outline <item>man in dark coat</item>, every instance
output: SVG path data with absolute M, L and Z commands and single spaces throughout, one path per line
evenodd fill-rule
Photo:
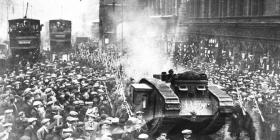
M 38 140 L 45 140 L 45 137 L 49 134 L 49 130 L 48 127 L 50 124 L 50 119 L 44 119 L 41 121 L 42 127 L 38 129 L 37 134 L 37 136 Z
M 24 133 L 24 135 L 30 137 L 30 140 L 38 140 L 36 132 L 36 130 L 35 126 L 36 128 L 37 118 L 28 118 L 28 121 L 29 125 L 25 128 Z
M 0 133 L 0 139 L 3 140 L 15 140 L 16 139 L 16 135 L 13 133 L 12 132 L 12 123 L 6 123 L 2 126 L 4 127 L 4 131 Z
M 33 107 L 32 104 L 34 99 L 35 98 L 29 95 L 26 95 L 25 97 L 25 101 L 20 110 L 24 112 L 25 112 L 27 118 L 28 117 L 32 117 L 31 112 Z

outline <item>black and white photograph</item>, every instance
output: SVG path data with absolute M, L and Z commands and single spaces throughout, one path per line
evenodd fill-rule
M 280 0 L 0 0 L 0 140 L 280 140 Z

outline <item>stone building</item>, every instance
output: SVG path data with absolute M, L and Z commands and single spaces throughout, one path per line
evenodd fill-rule
M 116 28 L 119 23 L 124 20 L 133 20 L 134 17 L 123 17 L 123 8 L 126 16 L 128 12 L 146 9 L 146 15 L 155 21 L 160 20 L 165 22 L 165 31 L 161 41 L 168 50 L 173 53 L 185 47 L 200 48 L 199 55 L 216 59 L 218 63 L 227 63 L 227 65 L 234 65 L 238 66 L 243 65 L 243 69 L 247 69 L 269 71 L 275 70 L 280 64 L 280 48 L 279 44 L 280 28 L 280 0 L 138 0 L 132 2 L 128 0 L 104 0 L 101 2 L 100 15 L 100 34 L 105 42 L 106 37 L 116 41 Z M 186 55 L 183 51 L 181 54 Z
M 111 43 L 116 43 L 117 41 L 117 27 L 123 23 L 124 21 L 128 21 L 133 19 L 134 17 L 127 13 L 141 11 L 146 7 L 146 0 L 101 0 L 100 3 L 100 10 L 99 14 L 100 24 L 99 23 L 100 29 L 100 40 L 101 38 L 103 42 L 103 46 Z
M 225 57 L 229 58 L 233 62 L 230 64 L 235 64 L 241 60 L 245 62 L 245 68 L 256 70 L 270 71 L 276 69 L 279 65 L 279 55 L 280 49 L 279 42 L 279 38 L 280 4 L 280 0 L 181 0 L 178 10 L 179 13 L 178 18 L 179 29 L 177 41 L 189 42 L 187 44 L 196 44 L 201 47 L 205 47 L 205 53 L 208 50 L 214 50 L 211 47 L 221 51 L 215 56 L 224 59 Z M 255 64 L 254 67 L 247 65 L 250 63 Z M 223 55 L 224 57 L 220 57 L 217 55 Z

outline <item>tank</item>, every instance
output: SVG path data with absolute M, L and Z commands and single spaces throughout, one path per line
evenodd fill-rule
M 132 84 L 131 89 L 132 101 L 135 107 L 135 111 L 144 111 L 143 115 L 146 120 L 148 128 L 148 132 L 152 135 L 156 135 L 163 132 L 170 134 L 177 134 L 185 129 L 189 129 L 193 131 L 193 133 L 200 134 L 211 134 L 217 132 L 225 123 L 226 118 L 232 114 L 233 106 L 233 100 L 226 92 L 221 90 L 217 87 L 208 85 L 208 79 L 206 74 L 189 71 L 183 73 L 175 74 L 170 69 L 169 73 L 163 72 L 157 75 L 153 75 L 153 78 L 143 78 L 138 82 L 140 83 Z

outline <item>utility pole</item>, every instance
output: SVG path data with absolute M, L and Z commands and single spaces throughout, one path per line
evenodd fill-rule
M 7 18 L 6 22 L 7 24 L 7 32 L 6 36 L 7 34 L 6 39 L 9 40 L 9 34 L 8 36 L 9 28 L 9 21 L 8 23 L 9 17 L 9 10 L 10 2 L 9 4 L 10 0 L 6 0 L 6 6 L 7 10 L 6 8 L 7 12 L 6 10 L 7 16 L 6 14 Z
M 124 2 L 123 1 L 125 0 L 122 0 L 122 13 L 121 11 L 122 17 L 121 15 L 122 19 L 122 24 L 121 22 L 122 26 L 122 39 L 121 37 L 122 43 L 121 48 L 122 54 L 123 56 L 124 50 L 124 45 L 123 47 L 124 43 L 124 33 L 123 35 L 124 29 L 123 30 L 124 25 L 123 27 L 124 23 Z

